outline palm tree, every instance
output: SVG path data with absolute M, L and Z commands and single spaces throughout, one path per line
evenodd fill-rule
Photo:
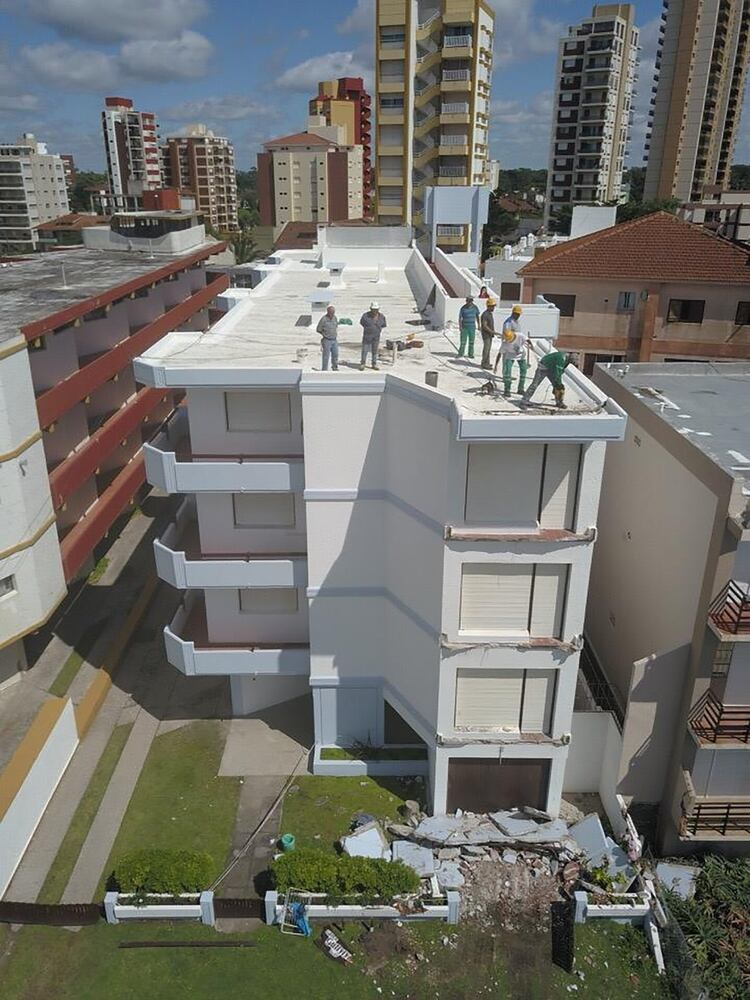
M 235 256 L 235 260 L 236 264 L 242 264 L 253 260 L 257 257 L 258 249 L 253 239 L 251 230 L 246 229 L 242 229 L 228 237 L 228 241 Z

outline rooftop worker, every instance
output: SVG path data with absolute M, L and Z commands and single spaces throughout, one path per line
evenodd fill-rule
M 468 343 L 468 358 L 474 358 L 474 345 L 477 322 L 480 316 L 480 312 L 475 303 L 472 295 L 468 295 L 464 304 L 459 311 L 460 345 L 457 356 L 460 357 L 464 356 Z
M 552 384 L 554 398 L 558 409 L 567 409 L 564 400 L 565 389 L 562 378 L 565 369 L 570 365 L 578 366 L 578 354 L 561 351 L 553 351 L 541 359 L 529 387 L 524 394 L 520 402 L 522 407 L 530 405 L 531 397 L 542 382 L 546 377 Z
M 495 335 L 494 316 L 494 311 L 497 301 L 493 298 L 487 298 L 487 308 L 481 315 L 480 326 L 483 342 L 483 349 L 481 365 L 482 369 L 492 369 L 491 352 L 492 342 Z
M 528 368 L 528 362 L 526 356 L 526 338 L 520 329 L 519 319 L 522 313 L 521 305 L 514 305 L 510 316 L 503 322 L 501 346 L 493 369 L 497 373 L 498 365 L 502 358 L 502 374 L 504 385 L 504 396 L 508 398 L 511 394 L 512 372 L 514 361 L 518 363 L 519 375 L 517 389 L 520 394 L 524 394 L 525 380 Z
M 338 371 L 338 349 L 337 330 L 339 321 L 335 314 L 335 306 L 331 304 L 327 308 L 325 315 L 320 320 L 316 329 L 321 336 L 322 358 L 322 371 L 328 370 L 330 359 L 333 371 Z
M 365 312 L 359 321 L 363 329 L 360 371 L 365 370 L 366 360 L 368 351 L 371 355 L 371 366 L 374 370 L 378 370 L 377 357 L 381 330 L 387 326 L 386 317 L 380 312 L 378 303 L 374 301 L 370 303 L 369 311 Z

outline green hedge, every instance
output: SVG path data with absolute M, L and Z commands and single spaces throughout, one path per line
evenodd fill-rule
M 182 893 L 197 893 L 207 888 L 214 874 L 213 860 L 207 853 L 161 849 L 145 849 L 126 854 L 116 865 L 114 875 L 120 891 L 126 894 L 141 895 L 163 893 L 176 896 Z
M 332 898 L 361 895 L 369 899 L 390 900 L 393 896 L 415 892 L 419 889 L 420 881 L 415 871 L 401 862 L 391 862 L 386 860 L 333 855 L 313 849 L 301 849 L 281 856 L 273 862 L 271 870 L 276 888 L 281 892 L 291 888 L 323 893 Z

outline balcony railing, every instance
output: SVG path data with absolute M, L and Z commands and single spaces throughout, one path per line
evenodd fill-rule
M 691 711 L 689 718 L 690 727 L 698 738 L 711 743 L 724 742 L 750 743 L 750 705 L 724 705 L 712 690 L 708 690 Z
M 466 135 L 462 135 L 442 134 L 440 137 L 440 146 L 467 146 L 469 143 L 469 137 Z
M 472 47 L 472 36 L 468 34 L 466 35 L 459 35 L 445 36 L 443 43 L 445 48 L 460 47 Z
M 468 81 L 470 78 L 470 70 L 466 69 L 459 69 L 455 70 L 444 70 L 442 76 L 443 81 Z
M 464 232 L 463 226 L 459 225 L 437 225 L 437 237 L 459 237 L 463 236 Z
M 439 177 L 454 177 L 456 178 L 466 176 L 466 168 L 457 166 L 441 166 L 439 170 Z
M 699 836 L 703 834 L 735 835 L 750 834 L 750 800 L 741 801 L 713 800 L 700 800 L 695 802 L 691 811 L 683 817 L 683 832 Z
M 713 601 L 709 609 L 709 619 L 716 628 L 721 632 L 737 635 L 750 635 L 750 585 L 730 581 Z
M 440 113 L 443 114 L 469 114 L 470 110 L 469 104 L 465 102 L 459 103 L 445 103 L 441 106 Z

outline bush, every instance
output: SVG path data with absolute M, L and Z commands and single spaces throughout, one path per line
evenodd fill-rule
M 343 855 L 338 857 L 313 849 L 301 849 L 281 856 L 272 863 L 272 873 L 275 886 L 280 892 L 292 888 L 323 893 L 337 900 L 345 896 L 361 895 L 369 899 L 390 900 L 393 896 L 418 891 L 420 881 L 415 871 L 401 862 L 396 862 Z
M 206 889 L 214 873 L 213 859 L 207 853 L 158 849 L 144 849 L 125 855 L 117 864 L 114 872 L 115 880 L 121 892 L 141 897 L 161 893 L 177 896 L 183 893 L 196 893 Z

